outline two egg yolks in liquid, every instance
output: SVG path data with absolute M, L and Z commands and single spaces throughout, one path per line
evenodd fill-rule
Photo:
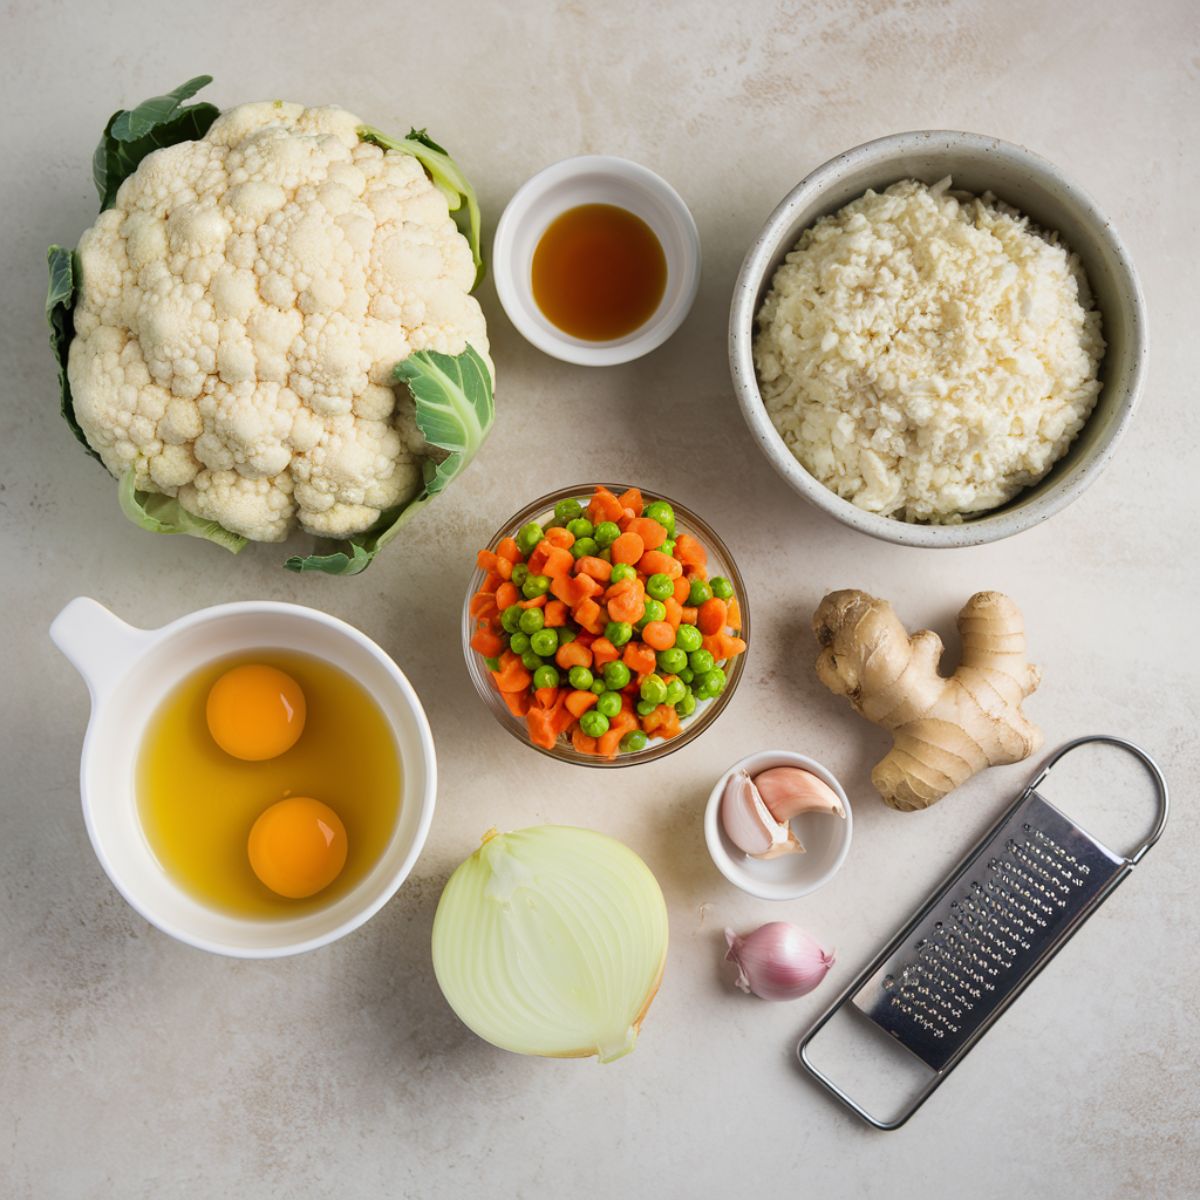
M 185 680 L 168 698 L 148 728 L 139 762 L 138 799 L 144 832 L 161 864 L 183 887 L 202 901 L 243 916 L 296 915 L 305 900 L 324 905 L 353 886 L 378 859 L 394 827 L 400 788 L 399 761 L 391 731 L 374 701 L 355 681 L 327 662 L 299 654 L 258 652 L 253 657 L 212 664 Z

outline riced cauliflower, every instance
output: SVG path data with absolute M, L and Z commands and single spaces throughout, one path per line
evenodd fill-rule
M 800 463 L 826 486 L 865 510 L 906 520 L 949 523 L 1002 504 L 1045 475 L 1082 428 L 1100 392 L 1098 369 L 1104 350 L 1100 319 L 1078 261 L 1063 246 L 1033 230 L 1026 218 L 991 199 L 950 194 L 948 179 L 932 187 L 910 180 L 865 195 L 808 229 L 776 273 L 759 315 L 754 353 L 761 394 L 773 422 Z
M 77 423 L 108 469 L 143 491 L 173 497 L 189 513 L 254 541 L 281 541 L 296 523 L 323 537 L 345 538 L 369 529 L 386 512 L 417 494 L 430 448 L 417 428 L 408 389 L 393 382 L 396 365 L 420 350 L 460 356 L 471 345 L 491 367 L 484 316 L 470 293 L 477 273 L 470 246 L 454 224 L 446 199 L 416 158 L 360 139 L 361 120 L 342 109 L 267 102 L 241 105 L 218 117 L 204 136 L 161 148 L 144 159 L 78 244 L 78 284 L 67 370 Z

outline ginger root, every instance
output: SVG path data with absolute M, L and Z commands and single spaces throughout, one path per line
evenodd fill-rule
M 938 672 L 943 644 L 934 632 L 923 629 L 910 637 L 889 603 L 857 590 L 840 590 L 827 595 L 814 613 L 813 628 L 822 649 L 815 665 L 819 679 L 835 694 L 846 696 L 860 714 L 893 733 L 893 747 L 872 771 L 872 782 L 888 806 L 905 811 L 927 808 L 987 766 L 1020 762 L 1041 746 L 1042 734 L 1021 712 L 1021 702 L 1037 688 L 1041 671 L 1027 661 L 1023 620 L 1015 603 L 999 592 L 980 592 L 971 597 L 960 611 L 957 623 L 962 645 L 962 663 L 949 679 Z

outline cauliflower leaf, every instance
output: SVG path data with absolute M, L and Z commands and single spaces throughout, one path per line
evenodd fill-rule
M 208 540 L 237 555 L 247 543 L 247 539 L 226 529 L 215 521 L 198 518 L 183 508 L 175 498 L 157 493 L 138 491 L 135 485 L 135 470 L 131 467 L 120 480 L 118 498 L 122 512 L 132 523 L 147 531 L 162 534 L 183 534 Z
M 382 148 L 409 154 L 418 159 L 437 188 L 446 197 L 452 217 L 470 246 L 476 270 L 475 287 L 479 285 L 486 273 L 482 254 L 482 218 L 475 190 L 461 169 L 445 150 L 428 135 L 425 129 L 411 128 L 406 138 L 397 139 L 371 126 L 363 125 L 357 131 L 359 138 Z
M 67 370 L 69 348 L 74 332 L 74 304 L 78 266 L 76 252 L 53 244 L 47 251 L 49 278 L 45 312 L 50 329 L 50 345 L 56 361 L 60 396 L 60 412 L 72 432 L 91 457 L 101 463 L 101 457 L 90 445 L 76 417 Z
M 395 368 L 396 382 L 406 382 L 413 397 L 417 427 L 430 444 L 448 453 L 439 462 L 428 458 L 424 465 L 424 487 L 411 501 L 383 513 L 371 530 L 344 541 L 336 551 L 327 554 L 289 557 L 284 566 L 296 572 L 317 571 L 332 575 L 353 575 L 365 570 L 381 548 L 398 533 L 406 521 L 447 486 L 469 463 L 487 435 L 494 417 L 493 383 L 485 361 L 470 344 L 461 355 L 452 356 L 430 351 L 416 351 Z

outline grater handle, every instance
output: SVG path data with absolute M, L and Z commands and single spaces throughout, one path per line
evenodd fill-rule
M 1072 751 L 1089 744 L 1106 744 L 1122 749 L 1140 761 L 1150 774 L 1156 790 L 1157 814 L 1155 824 L 1141 844 L 1131 855 L 1123 856 L 1130 865 L 1137 864 L 1147 852 L 1160 838 L 1165 828 L 1169 813 L 1169 791 L 1164 775 L 1154 758 L 1139 746 L 1131 741 L 1112 735 L 1096 734 L 1076 738 L 1064 744 L 1046 761 L 1041 771 L 1026 788 L 1026 793 L 1037 790 L 1058 763 Z

